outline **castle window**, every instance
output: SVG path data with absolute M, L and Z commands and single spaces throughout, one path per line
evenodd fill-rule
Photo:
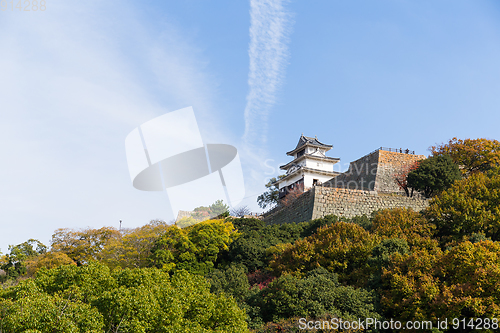
M 313 179 L 313 184 L 311 185 L 316 186 L 318 183 L 318 179 Z
M 304 155 L 305 153 L 305 149 L 302 150 L 297 153 L 297 158 L 298 158 Z

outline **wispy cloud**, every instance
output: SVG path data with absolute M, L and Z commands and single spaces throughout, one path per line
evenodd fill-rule
M 17 244 L 33 236 L 46 244 L 55 228 L 116 225 L 121 218 L 128 227 L 141 225 L 154 218 L 170 219 L 166 196 L 137 191 L 131 185 L 125 157 L 124 140 L 127 134 L 140 124 L 170 110 L 191 105 L 207 115 L 213 108 L 213 78 L 208 69 L 203 54 L 184 37 L 176 26 L 152 28 L 137 15 L 140 8 L 115 0 L 107 2 L 91 0 L 80 3 L 53 0 L 46 11 L 23 15 L 13 12 L 5 12 L 5 19 L 0 20 L 0 52 L 4 64 L 0 69 L 0 155 L 4 162 L 0 168 L 0 221 L 6 221 L 0 239 L 0 249 L 5 252 L 8 244 Z
M 243 138 L 246 145 L 256 147 L 266 142 L 268 114 L 276 102 L 276 96 L 285 76 L 285 71 L 289 56 L 288 44 L 292 26 L 292 15 L 284 8 L 288 1 L 284 0 L 250 0 L 250 13 L 251 17 L 249 54 L 250 62 L 249 77 L 248 81 L 250 90 L 247 96 L 247 104 L 244 112 L 245 118 L 245 130 Z

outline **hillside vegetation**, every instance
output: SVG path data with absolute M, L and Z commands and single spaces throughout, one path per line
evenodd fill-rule
M 429 162 L 414 170 L 419 181 L 417 190 L 433 196 L 427 211 L 417 212 L 407 209 L 380 210 L 372 215 L 346 219 L 330 216 L 308 222 L 267 225 L 261 220 L 250 218 L 231 218 L 209 220 L 182 228 L 157 221 L 135 229 L 119 230 L 108 227 L 81 230 L 59 229 L 54 232 L 50 248 L 33 239 L 11 247 L 1 259 L 0 332 L 236 332 L 299 332 L 299 318 L 320 321 L 365 319 L 413 321 L 418 320 L 500 318 L 500 143 L 493 140 L 453 140 L 433 149 L 434 157 L 446 155 L 446 163 L 454 163 L 457 170 L 445 165 L 456 180 L 437 184 L 424 170 L 437 174 Z M 489 324 L 482 332 L 493 332 L 498 329 Z M 349 332 L 349 330 L 322 330 L 326 332 Z

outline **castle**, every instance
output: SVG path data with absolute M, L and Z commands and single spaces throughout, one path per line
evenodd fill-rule
M 326 156 L 326 152 L 332 149 L 332 145 L 323 144 L 316 138 L 307 137 L 302 134 L 297 145 L 293 150 L 286 153 L 287 155 L 295 157 L 292 161 L 280 167 L 281 170 L 286 170 L 286 174 L 275 183 L 279 189 L 279 199 L 285 197 L 288 192 L 296 188 L 301 188 L 302 191 L 306 191 L 317 185 L 327 181 L 340 174 L 337 172 L 333 171 L 333 165 L 341 159 Z
M 321 143 L 318 139 L 301 135 L 296 148 L 286 154 L 294 157 L 295 159 L 280 168 L 288 172 L 275 183 L 279 186 L 279 198 L 285 197 L 290 190 L 300 188 L 303 194 L 287 206 L 279 206 L 263 214 L 263 219 L 269 223 L 301 222 L 322 217 L 331 214 L 348 218 L 361 215 L 369 215 L 375 210 L 400 207 L 411 208 L 416 211 L 420 211 L 428 207 L 428 200 L 418 197 L 408 197 L 395 181 L 395 174 L 399 173 L 421 159 L 425 159 L 425 155 L 416 155 L 407 149 L 380 148 L 350 163 L 348 171 L 341 173 L 333 171 L 333 166 L 340 159 L 328 157 L 324 154 L 333 146 Z

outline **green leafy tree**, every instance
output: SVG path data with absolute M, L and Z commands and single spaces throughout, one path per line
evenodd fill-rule
M 222 216 L 220 217 L 225 217 L 229 216 L 229 206 L 225 204 L 222 200 L 218 200 L 209 206 L 211 217 L 217 217 Z
M 8 289 L 1 294 L 0 301 L 0 310 L 2 314 L 0 321 L 1 332 L 7 333 L 30 332 L 45 332 L 64 333 L 68 332 L 83 333 L 99 333 L 104 331 L 104 322 L 103 317 L 97 309 L 79 299 L 79 295 L 74 290 L 52 295 L 47 294 L 44 290 L 39 287 L 34 280 L 30 279 L 20 282 L 15 288 Z
M 419 162 L 418 167 L 407 175 L 407 182 L 408 186 L 422 192 L 426 198 L 430 198 L 432 195 L 444 190 L 453 184 L 453 182 L 461 178 L 459 168 L 448 155 L 438 155 Z
M 265 186 L 267 188 L 266 192 L 265 192 L 257 197 L 257 201 L 259 206 L 263 209 L 267 207 L 272 207 L 278 204 L 279 200 L 279 190 L 276 183 L 279 179 L 281 179 L 286 176 L 284 175 L 279 175 L 281 176 L 271 178 Z
M 268 287 L 262 290 L 251 299 L 249 303 L 254 304 L 260 308 L 262 317 L 265 322 L 276 321 L 293 317 L 321 317 L 328 313 L 336 315 L 345 319 L 372 318 L 381 318 L 375 311 L 373 303 L 374 295 L 368 291 L 347 286 L 340 286 L 335 275 L 322 268 L 318 268 L 309 272 L 302 278 L 286 274 L 270 283 Z
M 11 333 L 24 332 L 31 329 L 41 332 L 125 332 L 151 333 L 160 332 L 182 333 L 199 332 L 238 333 L 247 331 L 244 311 L 239 308 L 234 300 L 223 295 L 210 294 L 210 286 L 203 277 L 192 275 L 184 271 L 179 271 L 171 276 L 166 272 L 153 268 L 110 270 L 107 266 L 94 262 L 81 266 L 61 266 L 52 270 L 41 269 L 35 278 L 22 281 L 15 287 L 0 291 L 0 325 L 2 332 Z
M 29 240 L 20 244 L 14 246 L 12 245 L 9 246 L 10 253 L 5 255 L 1 259 L 0 264 L 0 268 L 5 271 L 6 275 L 3 276 L 3 280 L 10 279 L 15 279 L 26 274 L 27 272 L 26 266 L 28 261 L 32 260 L 38 256 L 43 254 L 47 252 L 47 247 L 39 241 L 35 239 L 29 239 Z
M 474 233 L 482 233 L 493 240 L 500 241 L 500 174 L 491 172 L 489 175 L 481 173 L 472 174 L 469 178 L 463 179 L 453 184 L 451 188 L 443 192 L 437 197 L 433 199 L 426 213 L 428 218 L 436 225 L 437 229 L 438 235 L 444 243 L 455 240 L 460 240 Z
M 496 140 L 490 140 L 482 138 L 474 139 L 459 139 L 455 137 L 447 143 L 430 147 L 431 152 L 434 156 L 449 155 L 456 164 L 460 167 L 463 174 L 467 176 L 468 175 L 475 172 L 484 172 L 500 166 L 500 142 Z
M 242 265 L 234 264 L 223 269 L 217 269 L 210 273 L 209 273 L 207 277 L 211 285 L 211 292 L 216 294 L 225 293 L 232 296 L 241 304 L 243 304 L 245 299 L 249 296 L 251 287 L 246 274 L 246 268 Z
M 229 246 L 229 251 L 225 253 L 220 257 L 219 264 L 223 266 L 226 263 L 236 262 L 242 264 L 247 268 L 249 272 L 265 268 L 268 264 L 271 258 L 266 249 L 282 243 L 290 243 L 300 238 L 306 223 L 297 224 L 295 223 L 288 223 L 280 225 L 267 225 L 261 220 L 250 218 L 232 219 L 236 228 L 242 234 Z
M 205 274 L 212 270 L 220 252 L 229 250 L 228 246 L 238 235 L 230 221 L 218 220 L 209 220 L 181 229 L 176 226 L 170 227 L 161 237 L 156 240 L 154 245 L 151 250 L 150 261 L 151 265 L 169 271 L 184 269 L 192 273 Z

